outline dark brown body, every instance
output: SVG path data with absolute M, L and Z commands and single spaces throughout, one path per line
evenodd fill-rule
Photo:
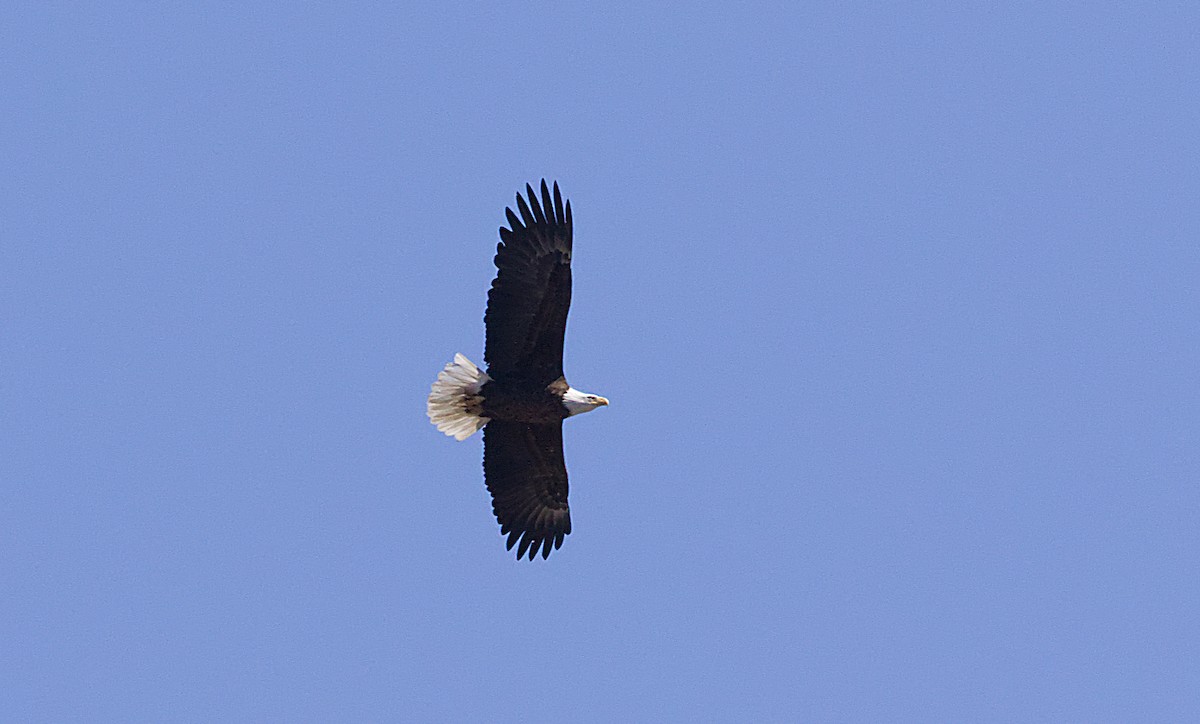
M 484 385 L 480 390 L 483 416 L 493 420 L 540 424 L 560 422 L 568 416 L 568 411 L 562 403 L 562 395 L 568 388 L 565 379 L 561 378 L 548 386 L 542 387 L 521 382 L 511 383 L 493 380 Z

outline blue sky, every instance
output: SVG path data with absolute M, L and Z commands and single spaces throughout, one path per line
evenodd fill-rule
M 22 720 L 817 721 L 1189 720 L 1200 717 L 1200 453 L 1200 312 L 1200 96 L 1199 8 L 1190 3 L 711 4 L 496 4 L 480 7 L 255 3 L 224 6 L 6 4 L 0 161 L 0 713 Z M 457 351 L 479 361 L 495 233 L 516 190 L 543 177 L 558 180 L 576 211 L 575 295 L 565 351 L 569 380 L 614 404 L 565 426 L 574 532 L 548 561 L 518 562 L 504 549 L 482 480 L 479 437 L 457 444 L 428 425 L 423 401 L 437 372 Z

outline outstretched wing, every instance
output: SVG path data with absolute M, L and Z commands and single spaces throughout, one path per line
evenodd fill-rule
M 548 383 L 562 376 L 563 344 L 571 294 L 572 219 L 569 200 L 565 206 L 556 182 L 553 188 L 553 197 L 542 179 L 540 204 L 531 186 L 526 186 L 529 204 L 518 193 L 516 200 L 521 219 L 510 209 L 505 209 L 510 229 L 501 227 L 499 233 L 501 238 L 494 261 L 499 271 L 488 294 L 488 304 L 485 316 L 486 332 L 485 358 L 491 378 L 502 380 L 514 374 L 531 381 Z
M 558 549 L 571 528 L 568 504 L 568 484 L 562 445 L 562 422 L 534 424 L 493 420 L 484 429 L 484 468 L 486 484 L 493 498 L 493 511 L 501 527 L 501 534 L 508 534 L 507 547 L 510 551 L 519 539 L 518 560 L 527 553 L 531 561 L 540 549 L 543 559 L 547 558 L 552 547 Z

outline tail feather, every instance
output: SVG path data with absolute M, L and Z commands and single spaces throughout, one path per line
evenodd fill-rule
M 490 381 L 490 377 L 462 354 L 456 354 L 453 362 L 446 365 L 433 384 L 427 403 L 427 415 L 438 430 L 460 441 L 465 439 L 486 425 L 491 419 L 482 416 L 482 398 L 479 393 L 484 384 Z

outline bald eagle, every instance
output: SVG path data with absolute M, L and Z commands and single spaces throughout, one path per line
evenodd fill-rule
M 543 560 L 571 533 L 567 473 L 563 455 L 562 420 L 610 404 L 606 398 L 576 390 L 567 383 L 563 371 L 564 336 L 571 295 L 572 217 L 570 202 L 565 204 L 555 181 L 552 195 L 543 178 L 540 202 L 531 185 L 526 185 L 528 204 L 519 192 L 515 198 L 520 217 L 506 207 L 508 228 L 499 228 L 500 240 L 494 262 L 498 271 L 487 296 L 485 353 L 486 373 L 459 353 L 438 375 L 427 401 L 427 415 L 438 430 L 461 441 L 483 428 L 485 482 L 492 498 L 494 512 L 510 551 L 518 542 L 517 559 L 527 555 L 531 561 L 540 550 Z

